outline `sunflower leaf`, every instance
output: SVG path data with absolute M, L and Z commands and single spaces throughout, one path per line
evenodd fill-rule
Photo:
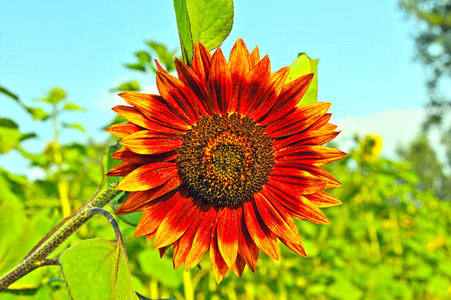
M 66 250 L 60 255 L 59 260 L 62 266 L 62 271 L 70 293 L 73 299 L 138 299 L 132 285 L 129 266 L 124 247 L 121 241 L 110 241 L 102 239 L 89 239 L 81 242 Z
M 20 102 L 19 97 L 5 88 L 1 86 L 0 87 L 0 93 L 5 95 L 13 99 L 18 102 Z
M 317 66 L 320 59 L 312 59 L 305 53 L 300 53 L 297 59 L 291 64 L 290 68 L 290 72 L 286 83 L 295 80 L 300 77 L 309 74 L 314 73 L 314 76 L 306 93 L 301 100 L 298 105 L 307 104 L 317 102 L 318 90 L 318 85 Z
M 189 65 L 192 60 L 194 51 L 192 43 L 201 42 L 209 51 L 221 45 L 232 29 L 234 12 L 232 0 L 218 0 L 214 1 L 208 0 L 174 0 L 174 4 L 183 57 L 183 61 Z

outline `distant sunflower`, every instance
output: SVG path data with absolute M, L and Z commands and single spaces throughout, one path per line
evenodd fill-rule
M 212 55 L 201 43 L 195 45 L 193 62 L 190 67 L 175 59 L 178 78 L 171 76 L 158 64 L 157 85 L 161 95 L 154 95 L 126 92 L 119 95 L 131 106 L 116 106 L 113 110 L 130 122 L 113 125 L 106 130 L 121 138 L 123 147 L 111 156 L 124 162 L 108 171 L 109 176 L 124 176 L 117 189 L 131 192 L 128 200 L 117 209 L 116 214 L 126 214 L 144 210 L 134 236 L 146 236 L 146 240 L 155 238 L 154 247 L 159 248 L 161 256 L 173 244 L 173 267 L 178 268 L 184 264 L 187 270 L 197 265 L 206 251 L 210 250 L 211 264 L 218 284 L 230 269 L 240 277 L 246 264 L 254 273 L 260 249 L 275 260 L 279 258 L 278 239 L 298 255 L 306 256 L 294 219 L 307 220 L 317 224 L 330 224 L 319 208 L 339 205 L 340 201 L 322 190 L 341 186 L 336 179 L 320 167 L 330 162 L 341 159 L 345 154 L 341 151 L 321 146 L 337 136 L 336 126 L 328 123 L 332 114 L 326 113 L 331 104 L 319 103 L 297 106 L 310 84 L 313 73 L 285 83 L 289 73 L 289 66 L 272 73 L 267 55 L 260 60 L 258 48 L 249 53 L 243 41 L 239 39 L 232 50 L 228 64 L 220 48 Z

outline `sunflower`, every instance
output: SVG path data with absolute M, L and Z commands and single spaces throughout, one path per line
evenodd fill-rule
M 290 67 L 271 73 L 268 56 L 260 59 L 258 47 L 250 53 L 240 38 L 232 49 L 228 64 L 220 48 L 212 54 L 201 44 L 196 44 L 191 67 L 176 59 L 177 78 L 167 73 L 158 63 L 157 84 L 160 95 L 126 92 L 119 95 L 131 106 L 118 105 L 113 110 L 130 122 L 111 126 L 106 130 L 120 138 L 123 148 L 111 156 L 123 162 L 108 172 L 109 176 L 124 176 L 117 189 L 131 192 L 129 198 L 117 209 L 116 214 L 126 214 L 144 210 L 134 236 L 146 236 L 146 240 L 154 239 L 154 248 L 158 248 L 161 256 L 173 245 L 173 262 L 176 269 L 184 264 L 187 270 L 197 265 L 208 249 L 213 270 L 218 284 L 230 269 L 240 277 L 247 264 L 254 273 L 260 249 L 275 260 L 279 259 L 278 239 L 299 256 L 306 256 L 300 236 L 293 219 L 307 220 L 316 224 L 330 224 L 319 208 L 340 205 L 340 201 L 322 190 L 340 186 L 339 182 L 320 166 L 344 157 L 343 152 L 322 145 L 337 136 L 336 126 L 329 123 L 329 103 L 315 103 L 297 106 L 312 81 L 313 73 L 286 83 Z

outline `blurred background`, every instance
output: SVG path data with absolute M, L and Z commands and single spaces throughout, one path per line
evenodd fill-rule
M 327 167 L 344 185 L 331 192 L 344 202 L 341 206 L 324 210 L 332 224 L 326 227 L 303 222 L 297 222 L 309 258 L 301 258 L 281 245 L 283 255 L 278 263 L 261 252 L 256 275 L 246 269 L 241 279 L 230 273 L 219 286 L 215 282 L 207 256 L 201 263 L 202 268 L 186 272 L 172 269 L 171 252 L 161 259 L 151 242 L 133 238 L 134 227 L 119 219 L 126 244 L 135 290 L 149 298 L 209 299 L 451 299 L 450 195 L 451 146 L 449 112 L 451 101 L 451 4 L 450 0 L 348 1 L 235 1 L 234 28 L 222 47 L 227 54 L 240 36 L 251 50 L 257 45 L 262 55 L 268 54 L 274 71 L 293 62 L 301 51 L 320 60 L 318 69 L 319 89 L 318 101 L 332 102 L 333 121 L 343 132 L 330 146 L 350 153 L 346 158 Z M 42 237 L 65 216 L 86 202 L 102 183 L 106 149 L 117 141 L 102 129 L 114 122 L 121 122 L 110 109 L 123 101 L 116 94 L 127 89 L 157 94 L 154 59 L 158 59 L 168 71 L 174 71 L 173 59 L 180 55 L 178 35 L 172 1 L 82 1 L 73 2 L 47 1 L 0 1 L 0 219 L 0 276 L 15 266 Z M 0 299 L 69 299 L 59 268 L 46 267 L 33 272 L 12 286 L 13 290 L 0 294 Z M 107 222 L 97 216 L 64 244 L 61 249 L 87 238 L 113 238 L 114 234 Z

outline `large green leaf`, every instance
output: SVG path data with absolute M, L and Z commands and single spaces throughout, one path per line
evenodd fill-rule
M 6 153 L 10 151 L 10 150 L 19 146 L 20 142 L 27 139 L 32 138 L 36 136 L 35 134 L 31 133 L 24 134 L 19 131 L 18 126 L 15 122 L 9 119 L 1 118 L 0 121 L 0 153 Z
M 5 201 L 0 203 L 0 278 L 20 263 L 27 254 L 45 233 L 50 229 L 53 224 L 53 220 L 48 218 L 45 212 L 38 213 L 31 218 L 27 218 L 24 213 L 22 206 L 16 201 Z M 37 288 L 41 283 L 44 269 L 37 269 L 28 274 L 10 286 L 9 289 L 28 289 Z
M 197 42 L 201 42 L 207 49 L 211 50 L 221 45 L 232 29 L 234 12 L 232 0 L 174 0 L 174 6 L 176 14 L 178 28 L 184 62 L 189 64 L 192 60 L 193 56 L 193 43 Z
M 81 242 L 63 252 L 59 258 L 61 264 L 64 277 L 71 295 L 74 300 L 83 299 L 138 299 L 132 285 L 130 271 L 128 261 L 125 253 L 123 244 L 120 242 L 101 239 L 89 239 Z
M 306 93 L 299 103 L 298 105 L 308 104 L 310 103 L 317 102 L 318 90 L 318 83 L 317 66 L 320 59 L 311 59 L 306 53 L 301 53 L 295 61 L 291 64 L 290 68 L 290 72 L 288 78 L 286 82 L 287 83 L 296 79 L 302 76 L 309 74 L 314 73 L 314 76 Z

